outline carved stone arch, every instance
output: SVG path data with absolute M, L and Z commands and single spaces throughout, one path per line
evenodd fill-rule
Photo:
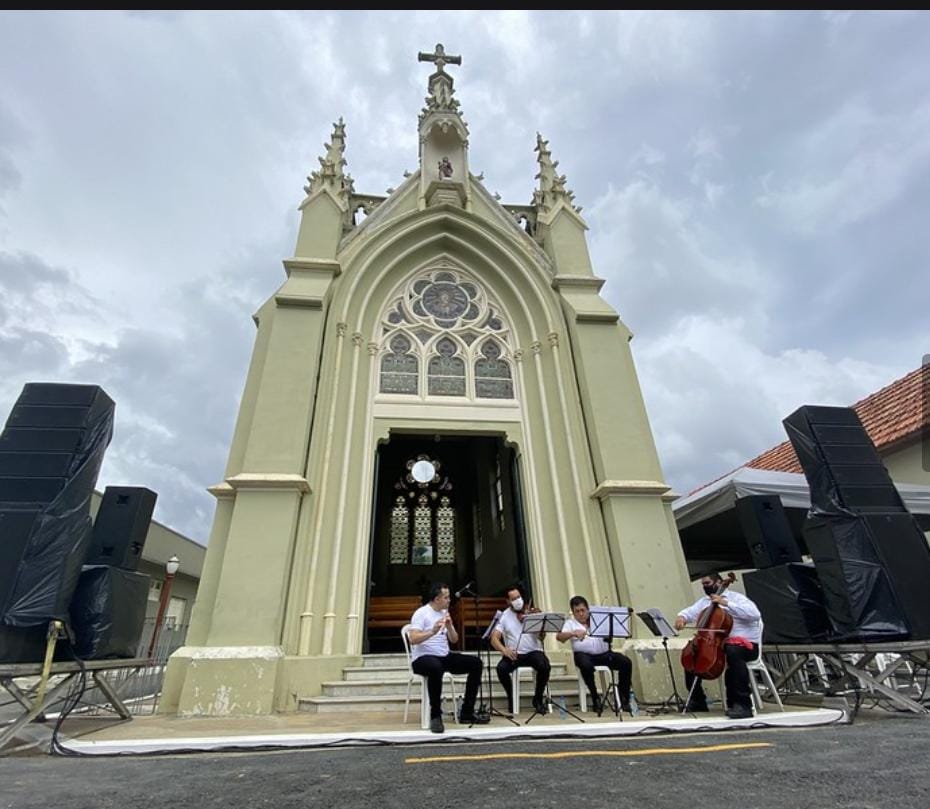
M 552 271 L 545 256 L 529 256 L 523 244 L 501 228 L 451 211 L 429 211 L 400 216 L 383 226 L 376 235 L 346 257 L 340 287 L 333 301 L 334 311 L 345 319 L 361 323 L 366 331 L 378 319 L 385 299 L 417 268 L 423 268 L 440 259 L 449 260 L 481 280 L 487 290 L 492 292 L 507 315 L 516 345 L 527 345 L 550 331 L 560 328 L 563 315 L 551 286 Z

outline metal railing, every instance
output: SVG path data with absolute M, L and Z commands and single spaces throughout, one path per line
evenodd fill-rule
M 155 618 L 148 618 L 144 625 L 135 656 L 141 659 L 148 658 L 148 662 L 137 668 L 116 670 L 107 678 L 127 708 L 133 715 L 150 715 L 156 713 L 161 693 L 167 662 L 171 654 L 185 643 L 188 625 L 179 626 L 170 618 L 164 621 L 150 659 L 148 653 L 155 627 Z M 98 715 L 111 712 L 105 696 L 90 681 L 81 700 L 82 706 L 81 711 L 91 715 Z

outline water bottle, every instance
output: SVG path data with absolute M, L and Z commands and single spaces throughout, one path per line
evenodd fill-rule
M 630 712 L 631 716 L 636 717 L 640 716 L 640 710 L 636 698 L 635 693 L 631 688 L 629 695 Z
M 566 720 L 567 716 L 567 712 L 565 696 L 564 695 L 559 697 L 558 705 L 559 709 L 559 718 L 562 720 Z

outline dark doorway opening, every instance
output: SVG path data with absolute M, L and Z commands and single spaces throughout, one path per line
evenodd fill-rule
M 517 453 L 498 436 L 395 434 L 378 448 L 370 569 L 370 590 L 367 614 L 367 650 L 373 652 L 398 651 L 402 648 L 399 631 L 415 609 L 426 600 L 431 582 L 442 581 L 454 592 L 470 583 L 479 600 L 479 615 L 473 618 L 475 602 L 469 595 L 453 603 L 450 611 L 462 627 L 466 648 L 474 648 L 474 633 L 488 611 L 500 605 L 506 587 L 517 580 L 529 583 Z

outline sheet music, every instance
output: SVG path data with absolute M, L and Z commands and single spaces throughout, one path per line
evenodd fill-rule
M 596 606 L 590 608 L 590 628 L 588 634 L 592 637 L 609 638 L 627 638 L 631 636 L 631 610 L 627 607 Z

